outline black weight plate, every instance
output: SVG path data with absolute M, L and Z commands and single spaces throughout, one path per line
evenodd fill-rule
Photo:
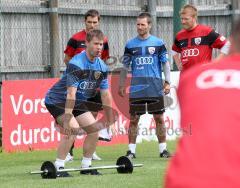
M 46 161 L 42 164 L 41 168 L 41 172 L 42 171 L 48 170 L 47 171 L 46 173 L 42 173 L 41 175 L 43 179 L 56 179 L 56 169 L 54 165 L 51 161 Z
M 116 164 L 117 165 L 122 166 L 120 165 L 124 165 L 126 167 L 121 167 L 117 168 L 117 172 L 120 173 L 132 173 L 133 171 L 133 165 L 130 158 L 126 156 L 122 156 L 118 158 Z

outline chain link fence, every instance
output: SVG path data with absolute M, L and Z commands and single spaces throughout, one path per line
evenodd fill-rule
M 59 39 L 59 64 L 62 70 L 66 67 L 63 62 L 64 54 L 63 52 L 69 39 L 72 35 L 85 27 L 84 22 L 84 15 L 87 10 L 91 9 L 95 9 L 99 10 L 101 17 L 100 27 L 108 38 L 109 40 L 110 55 L 115 57 L 118 61 L 115 66 L 120 66 L 120 60 L 123 54 L 124 47 L 127 40 L 137 35 L 136 30 L 136 16 L 142 11 L 149 11 L 149 0 L 58 0 L 58 8 L 50 8 L 48 0 L 0 0 L 0 62 L 1 68 L 0 81 L 5 80 L 33 79 L 50 77 L 51 57 L 51 52 L 50 47 L 51 39 L 50 30 L 51 32 L 50 13 L 58 13 Z M 232 2 L 234 2 L 234 7 L 239 9 L 239 2 L 232 0 L 187 0 L 186 3 L 190 3 L 196 5 L 199 10 L 199 23 L 210 25 L 220 33 L 229 37 L 232 20 Z M 173 41 L 173 0 L 156 0 L 155 6 L 157 24 L 156 26 L 157 36 L 163 39 L 166 43 L 167 48 L 170 52 Z M 216 51 L 213 55 L 216 56 Z
M 1 80 L 16 79 L 42 78 L 49 77 L 49 65 L 51 64 L 50 55 L 50 30 L 49 13 L 53 11 L 57 11 L 59 20 L 59 50 L 60 58 L 59 63 L 62 68 L 64 67 L 63 60 L 64 56 L 63 52 L 66 46 L 68 39 L 75 33 L 84 28 L 84 13 L 90 9 L 97 9 L 101 14 L 101 20 L 100 27 L 109 38 L 110 54 L 118 59 L 123 55 L 124 46 L 127 40 L 137 35 L 135 25 L 136 17 L 141 11 L 148 10 L 148 5 L 149 1 L 139 0 L 58 0 L 58 7 L 56 10 L 49 8 L 49 4 L 47 0 L 0 0 L 1 9 L 0 20 L 1 27 L 0 31 L 1 39 L 0 53 L 1 73 Z M 231 26 L 231 14 L 230 10 L 231 4 L 230 0 L 216 0 L 212 1 L 202 0 L 190 0 L 185 2 L 196 5 L 199 10 L 199 23 L 210 25 L 220 33 L 228 37 Z M 164 39 L 169 51 L 173 42 L 173 0 L 156 0 L 157 32 L 157 36 Z

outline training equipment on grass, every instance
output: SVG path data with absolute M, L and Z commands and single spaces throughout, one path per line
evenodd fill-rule
M 126 156 L 122 156 L 117 159 L 116 165 L 108 166 L 89 167 L 87 168 L 78 168 L 62 169 L 57 171 L 54 164 L 50 161 L 44 161 L 42 165 L 40 171 L 33 171 L 29 173 L 32 174 L 41 174 L 42 178 L 45 179 L 56 179 L 57 175 L 56 176 L 57 172 L 65 172 L 82 171 L 91 170 L 110 169 L 117 169 L 117 172 L 120 173 L 132 173 L 134 167 L 141 167 L 144 165 L 142 164 L 133 164 L 130 158 Z

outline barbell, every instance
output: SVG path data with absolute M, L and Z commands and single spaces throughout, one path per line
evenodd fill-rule
M 57 175 L 57 172 L 65 172 L 82 171 L 91 170 L 110 169 L 117 169 L 117 172 L 120 173 L 131 173 L 133 172 L 133 168 L 137 167 L 141 167 L 144 165 L 142 164 L 133 164 L 130 158 L 126 156 L 122 156 L 117 159 L 116 165 L 106 166 L 100 166 L 84 168 L 73 168 L 56 170 L 56 168 L 54 164 L 50 161 L 46 161 L 42 163 L 41 168 L 40 170 L 30 172 L 30 174 L 41 174 L 41 177 L 44 179 L 56 179 Z

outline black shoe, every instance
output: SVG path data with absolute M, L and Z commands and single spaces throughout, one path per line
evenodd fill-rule
M 84 170 L 80 171 L 80 174 L 85 175 L 103 175 L 95 169 L 96 170 Z
M 169 151 L 165 150 L 162 151 L 164 152 L 160 153 L 160 157 L 163 158 L 168 158 L 172 157 L 172 156 Z
M 107 142 L 111 142 L 111 139 L 100 137 L 98 137 L 98 140 Z
M 71 175 L 67 172 L 56 172 L 57 177 L 72 177 L 72 175 Z M 64 167 L 60 167 L 59 170 L 65 169 L 64 168 Z
M 127 156 L 133 159 L 134 158 L 136 158 L 136 156 L 133 152 L 132 154 L 130 150 L 128 150 L 126 154 L 126 156 Z

